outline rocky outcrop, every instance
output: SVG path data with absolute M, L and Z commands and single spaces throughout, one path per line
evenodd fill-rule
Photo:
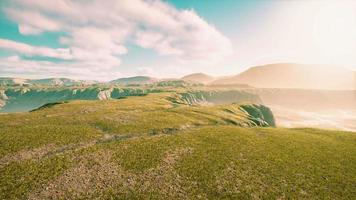
M 6 105 L 6 101 L 2 100 L 0 100 L 0 109 Z
M 6 100 L 8 100 L 8 99 L 7 95 L 6 95 L 4 90 L 0 90 L 0 109 L 6 105 Z
M 106 100 L 111 99 L 111 94 L 113 90 L 112 88 L 108 89 L 99 91 L 98 95 L 98 99 L 101 100 Z
M 8 98 L 5 92 L 5 90 L 0 90 L 0 100 L 7 100 Z
M 184 93 L 180 93 L 178 98 L 176 99 L 177 103 L 182 103 L 191 105 L 198 104 L 215 104 L 219 105 L 220 104 L 241 103 L 254 103 L 258 104 L 262 103 L 258 95 L 250 93 L 243 91 L 233 90 L 229 90 L 227 91 L 193 91 Z
M 240 110 L 241 110 L 247 114 L 249 119 L 254 122 L 257 126 L 268 127 L 275 127 L 276 125 L 274 116 L 270 108 L 267 107 L 263 105 L 251 104 L 248 104 L 244 105 L 240 105 Z
M 203 105 L 210 104 L 214 105 L 225 104 L 231 104 L 238 105 L 239 110 L 246 114 L 247 118 L 252 122 L 251 126 L 274 127 L 276 126 L 274 116 L 270 108 L 263 105 L 261 100 L 258 95 L 242 91 L 232 90 L 228 91 L 195 91 L 184 93 L 178 94 L 176 98 L 169 99 L 174 103 L 193 105 Z

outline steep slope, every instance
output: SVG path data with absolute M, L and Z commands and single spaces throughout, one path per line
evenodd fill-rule
M 232 77 L 220 79 L 214 82 L 214 84 L 247 84 L 255 87 L 266 88 L 291 88 L 314 89 L 355 89 L 354 84 L 354 79 L 352 71 L 340 68 L 327 66 L 315 65 L 309 65 L 293 64 L 284 63 L 280 64 L 275 64 L 253 67 L 238 75 Z
M 262 102 L 259 96 L 258 95 L 243 91 L 235 90 L 220 90 L 222 91 L 216 90 L 217 91 L 211 90 L 206 91 L 202 90 L 203 91 L 195 90 L 191 90 L 193 91 L 183 92 L 185 93 L 180 93 L 180 98 L 177 98 L 177 103 L 185 103 L 191 105 L 203 105 L 208 104 L 215 105 L 219 105 L 235 103 L 261 104 Z
M 196 73 L 192 74 L 185 76 L 181 78 L 182 80 L 190 82 L 206 84 L 210 83 L 215 80 L 215 78 L 206 74 L 202 73 Z
M 121 78 L 114 80 L 110 81 L 110 83 L 115 84 L 129 85 L 130 84 L 146 84 L 153 83 L 159 81 L 155 78 L 146 76 L 135 76 L 133 77 Z

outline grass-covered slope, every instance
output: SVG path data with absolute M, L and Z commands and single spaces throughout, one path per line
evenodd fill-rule
M 194 74 L 190 74 L 185 76 L 181 78 L 182 80 L 190 82 L 206 84 L 210 83 L 215 80 L 215 78 L 209 75 L 202 73 L 192 73 Z
M 173 93 L 157 93 L 144 96 L 102 101 L 76 101 L 48 106 L 33 112 L 0 115 L 0 199 L 194 199 L 353 199 L 356 195 L 356 134 L 349 132 L 328 131 L 312 129 L 257 128 L 251 117 L 255 112 L 248 113 L 250 106 L 246 107 L 236 104 L 205 106 L 184 104 L 173 100 L 180 97 Z M 264 118 L 267 112 L 263 109 L 258 114 Z M 253 111 L 263 108 L 253 104 Z

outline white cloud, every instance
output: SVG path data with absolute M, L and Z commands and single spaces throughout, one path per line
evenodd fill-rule
M 45 61 L 24 60 L 17 56 L 9 56 L 11 57 L 0 58 L 1 67 L 0 68 L 0 74 L 8 76 L 13 76 L 38 78 L 51 77 L 66 77 L 76 79 L 82 79 L 95 80 L 106 81 L 114 79 L 122 75 L 121 73 L 116 71 L 111 71 L 109 75 L 106 71 L 101 68 L 94 65 L 84 65 L 81 63 L 54 63 Z
M 0 37 L 0 49 L 3 49 L 13 51 L 30 56 L 36 56 L 49 57 L 62 59 L 67 60 L 73 59 L 73 57 L 70 52 L 70 49 L 62 48 L 55 49 L 44 47 L 37 47 L 18 42 L 16 42 L 11 40 L 1 39 Z
M 59 39 L 60 44 L 67 45 L 67 49 L 53 49 L 42 47 L 33 47 L 15 42 L 1 40 L 3 48 L 7 48 L 17 52 L 29 55 L 47 56 L 64 59 L 72 59 L 80 64 L 90 66 L 95 69 L 100 67 L 115 68 L 121 64 L 120 55 L 127 53 L 126 44 L 134 43 L 144 48 L 154 49 L 161 55 L 171 55 L 188 62 L 195 61 L 209 63 L 218 61 L 232 52 L 232 46 L 228 38 L 221 34 L 216 28 L 205 21 L 192 10 L 178 10 L 165 2 L 157 0 L 108 0 L 104 1 L 96 0 L 85 1 L 57 0 L 46 1 L 40 0 L 13 0 L 5 10 L 8 17 L 19 24 L 19 32 L 25 35 L 38 34 L 45 32 L 64 32 L 65 36 Z
M 6 13 L 9 17 L 18 22 L 19 22 L 19 29 L 20 33 L 25 35 L 38 34 L 42 32 L 43 31 L 59 31 L 61 26 L 59 22 L 52 20 L 38 12 L 34 11 L 22 10 L 17 10 L 13 8 L 8 8 L 7 10 L 6 8 Z

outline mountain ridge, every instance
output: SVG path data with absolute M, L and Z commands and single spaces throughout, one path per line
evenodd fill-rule
M 69 86 L 85 84 L 85 85 L 97 83 L 97 81 L 83 80 L 79 80 L 67 78 L 51 78 L 35 79 L 31 79 L 12 77 L 0 77 L 0 86 L 15 85 L 36 85 L 55 86 Z
M 126 77 L 115 79 L 116 80 L 109 81 L 109 83 L 114 84 L 121 84 L 125 85 L 132 84 L 147 84 L 157 82 L 158 80 L 157 78 L 146 76 L 133 76 L 131 77 Z
M 214 81 L 215 79 L 215 77 L 208 75 L 204 73 L 193 73 L 182 77 L 181 80 L 187 81 L 190 82 L 206 84 L 208 84 Z
M 243 72 L 236 75 L 216 77 L 203 73 L 193 73 L 173 80 L 181 80 L 186 82 L 197 83 L 213 86 L 238 85 L 259 88 L 281 88 L 304 89 L 318 89 L 341 90 L 352 90 L 356 89 L 356 71 L 324 65 L 297 64 L 295 63 L 276 63 L 274 64 L 270 64 L 252 67 Z M 91 81 L 83 80 L 78 80 L 67 78 L 53 78 L 31 79 L 12 77 L 0 77 L 0 86 L 23 85 L 35 85 L 58 86 L 88 85 L 97 83 L 110 84 L 119 84 L 123 85 L 136 84 L 150 84 L 161 81 L 166 80 L 165 78 L 157 78 L 149 76 L 132 76 L 130 77 L 123 77 L 106 82 Z
M 355 89 L 354 78 L 351 70 L 337 68 L 332 66 L 285 63 L 278 63 L 276 64 L 271 64 L 252 67 L 241 73 L 231 77 L 217 79 L 217 80 L 211 83 L 212 85 L 217 84 L 246 84 L 260 88 L 288 88 L 311 89 L 338 89 L 336 90 L 345 89 Z

